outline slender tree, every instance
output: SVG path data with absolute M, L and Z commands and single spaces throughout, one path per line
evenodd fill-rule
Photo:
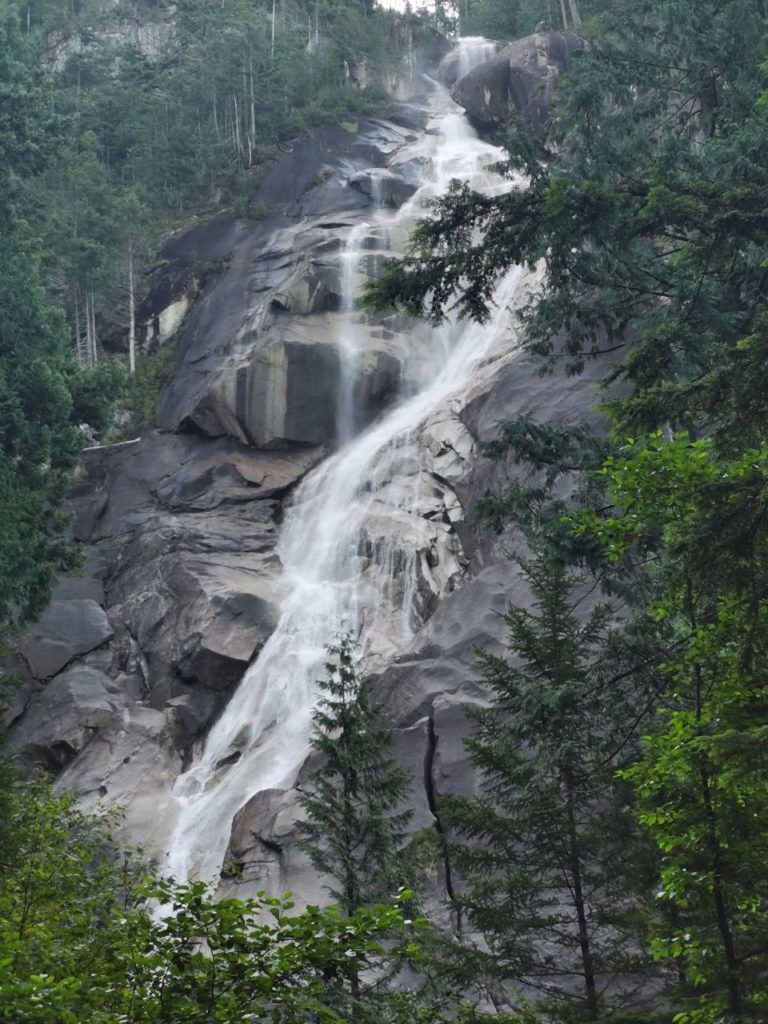
M 454 858 L 465 889 L 458 899 L 489 951 L 485 956 L 474 947 L 465 954 L 470 972 L 487 972 L 491 978 L 522 984 L 538 993 L 546 1019 L 596 1021 L 608 1010 L 635 1006 L 645 957 L 641 919 L 650 863 L 628 805 L 628 787 L 616 779 L 616 769 L 628 763 L 637 722 L 648 712 L 653 676 L 620 629 L 609 624 L 616 610 L 608 603 L 597 603 L 586 616 L 579 612 L 589 598 L 586 580 L 554 554 L 541 553 L 518 564 L 533 593 L 530 608 L 512 607 L 506 617 L 510 658 L 481 654 L 480 660 L 491 706 L 469 713 L 473 728 L 466 745 L 483 785 L 477 798 L 448 798 L 443 808 L 453 827 L 467 842 L 455 845 Z
M 300 824 L 301 845 L 320 874 L 331 877 L 330 892 L 346 915 L 355 912 L 358 908 L 387 900 L 398 888 L 412 881 L 406 854 L 406 829 L 413 812 L 399 809 L 407 797 L 412 783 L 408 771 L 394 764 L 390 756 L 391 734 L 377 724 L 379 709 L 374 705 L 369 681 L 359 677 L 353 642 L 347 635 L 328 647 L 327 677 L 319 683 L 324 694 L 314 712 L 311 746 L 323 759 L 312 780 L 311 791 L 304 794 L 300 802 L 308 818 Z

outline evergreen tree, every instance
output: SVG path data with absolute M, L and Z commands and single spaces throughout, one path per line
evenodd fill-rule
M 373 702 L 369 680 L 359 678 L 352 639 L 346 635 L 328 647 L 327 676 L 319 684 L 324 693 L 313 714 L 312 749 L 323 758 L 313 777 L 311 791 L 300 798 L 308 819 L 300 824 L 301 848 L 308 854 L 317 871 L 333 880 L 329 891 L 345 914 L 353 914 L 358 908 L 389 900 L 393 892 L 412 881 L 406 850 L 406 829 L 413 812 L 398 810 L 408 795 L 412 781 L 407 770 L 394 764 L 389 755 L 391 733 L 377 725 L 379 710 Z
M 546 283 L 526 312 L 527 345 L 546 357 L 559 355 L 563 343 L 576 370 L 595 353 L 616 352 L 616 376 L 628 381 L 631 394 L 613 408 L 622 432 L 656 429 L 667 423 L 716 431 L 723 446 L 754 443 L 768 425 L 766 391 L 753 386 L 765 361 L 768 294 L 765 274 L 768 179 L 768 135 L 761 64 L 766 60 L 763 0 L 635 0 L 608 5 L 587 51 L 574 56 L 574 71 L 559 91 L 550 136 L 542 146 L 515 129 L 510 140 L 511 164 L 526 177 L 503 196 L 486 197 L 457 182 L 418 229 L 405 260 L 392 266 L 371 289 L 373 305 L 398 303 L 410 312 L 439 321 L 453 302 L 463 314 L 482 320 L 488 315 L 497 278 L 511 265 L 545 261 Z
M 582 14 L 603 11 L 591 44 L 560 91 L 550 137 L 543 145 L 511 132 L 511 164 L 528 173 L 507 195 L 487 198 L 457 184 L 421 226 L 404 263 L 391 267 L 374 291 L 374 302 L 398 301 L 410 311 L 439 320 L 453 301 L 466 316 L 487 317 L 497 276 L 511 264 L 544 261 L 546 280 L 525 314 L 528 345 L 547 359 L 569 353 L 573 370 L 594 354 L 616 353 L 615 377 L 629 385 L 609 406 L 618 447 L 596 474 L 594 452 L 578 466 L 587 510 L 575 519 L 578 536 L 563 538 L 556 517 L 547 521 L 564 554 L 586 539 L 592 559 L 604 556 L 646 569 L 641 595 L 664 685 L 640 755 L 622 769 L 634 791 L 640 820 L 656 843 L 661 864 L 652 948 L 655 957 L 676 969 L 680 989 L 669 1002 L 676 1022 L 760 1021 L 766 1016 L 765 821 L 766 635 L 765 458 L 768 406 L 763 380 L 768 334 L 765 215 L 767 190 L 764 0 L 619 0 L 582 7 Z M 497 524 L 546 500 L 514 486 L 484 507 Z M 512 424 L 497 450 L 523 450 L 531 438 L 525 424 Z M 555 472 L 579 447 L 559 443 L 549 454 Z M 672 425 L 690 432 L 671 442 L 648 432 Z
M 19 32 L 16 5 L 3 7 L 0 18 L 0 225 L 3 236 L 3 259 L 0 268 L 0 514 L 4 525 L 0 540 L 0 631 L 26 623 L 41 613 L 50 595 L 55 571 L 71 565 L 72 553 L 63 542 L 59 509 L 68 487 L 69 475 L 84 440 L 78 426 L 85 411 L 81 402 L 92 382 L 78 373 L 70 356 L 62 317 L 47 301 L 40 266 L 40 247 L 32 240 L 23 216 L 23 182 L 43 172 L 62 144 L 62 123 L 51 111 L 51 84 L 28 66 L 29 48 Z M 99 404 L 103 424 L 120 381 L 107 375 L 98 380 L 102 389 Z
M 679 965 L 682 985 L 676 999 L 677 1021 L 701 1024 L 763 1020 L 768 1012 L 768 874 L 765 861 L 768 814 L 768 703 L 766 685 L 768 658 L 768 446 L 724 462 L 715 457 L 711 441 L 690 442 L 686 435 L 667 441 L 660 436 L 624 446 L 603 468 L 613 515 L 586 510 L 573 518 L 578 530 L 597 536 L 611 558 L 653 556 L 660 563 L 653 613 L 675 637 L 661 669 L 667 682 L 659 713 L 645 737 L 642 756 L 623 773 L 638 792 L 640 820 L 658 845 L 662 865 L 657 905 L 666 915 L 656 921 L 653 949 L 655 957 Z
M 652 860 L 638 838 L 628 800 L 628 786 L 616 779 L 616 770 L 630 761 L 636 725 L 651 711 L 655 675 L 619 627 L 609 626 L 616 608 L 600 602 L 586 615 L 579 615 L 592 594 L 586 577 L 570 570 L 552 551 L 518 563 L 531 588 L 531 608 L 512 607 L 506 615 L 510 658 L 481 653 L 480 660 L 491 706 L 471 711 L 472 735 L 465 743 L 483 784 L 475 798 L 448 798 L 443 808 L 451 825 L 470 845 L 457 845 L 452 855 L 465 886 L 458 901 L 488 948 L 487 955 L 475 948 L 459 954 L 459 964 L 472 983 L 482 976 L 522 984 L 537 994 L 537 1004 L 547 1020 L 602 1021 L 621 1008 L 627 1021 L 643 987 L 649 985 L 643 928 L 643 907 L 651 877 Z

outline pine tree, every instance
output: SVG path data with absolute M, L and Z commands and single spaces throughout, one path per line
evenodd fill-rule
M 768 348 L 768 284 L 765 273 L 768 196 L 768 153 L 763 72 L 765 57 L 765 0 L 615 0 L 603 13 L 589 49 L 575 55 L 571 75 L 561 78 L 548 139 L 532 141 L 519 127 L 510 130 L 511 166 L 524 172 L 506 193 L 488 198 L 457 182 L 419 226 L 404 260 L 390 265 L 370 290 L 369 305 L 397 305 L 439 323 L 448 308 L 481 321 L 490 314 L 496 282 L 511 265 L 544 263 L 545 283 L 526 309 L 527 346 L 546 357 L 560 358 L 564 346 L 577 370 L 593 355 L 617 352 L 614 376 L 628 382 L 630 393 L 612 410 L 624 436 L 665 426 L 716 430 L 723 445 L 755 444 L 768 423 L 766 389 L 757 386 Z
M 668 442 L 660 436 L 628 444 L 606 461 L 604 469 L 613 516 L 584 511 L 574 521 L 597 536 L 613 558 L 652 553 L 660 567 L 653 611 L 675 638 L 662 668 L 665 689 L 658 713 L 643 741 L 642 755 L 624 773 L 635 789 L 640 820 L 659 848 L 661 867 L 656 903 L 668 916 L 655 922 L 652 949 L 656 958 L 679 966 L 681 985 L 673 1000 L 680 1024 L 709 1024 L 765 1020 L 768 1005 L 768 880 L 764 855 L 768 838 L 768 706 L 766 680 L 768 656 L 768 445 L 724 462 L 715 457 L 711 440 L 692 442 L 682 434 Z
M 458 901 L 488 949 L 487 955 L 474 948 L 459 956 L 459 969 L 521 984 L 539 993 L 542 1011 L 549 1020 L 598 1021 L 607 1010 L 632 1007 L 643 968 L 642 908 L 649 861 L 628 807 L 628 787 L 616 779 L 616 769 L 628 762 L 636 724 L 648 711 L 653 677 L 618 627 L 609 625 L 615 609 L 601 602 L 581 622 L 576 610 L 588 597 L 585 577 L 571 572 L 560 558 L 545 552 L 519 563 L 532 591 L 531 608 L 511 608 L 506 617 L 509 651 L 514 660 L 483 653 L 480 660 L 491 706 L 470 712 L 473 732 L 465 744 L 482 780 L 481 794 L 472 798 L 448 798 L 442 810 L 464 841 L 452 854 L 465 888 Z
M 408 771 L 395 765 L 390 758 L 391 733 L 377 725 L 379 710 L 373 702 L 369 680 L 359 678 L 352 639 L 347 635 L 328 647 L 327 677 L 319 683 L 324 693 L 314 712 L 311 746 L 324 759 L 313 776 L 311 792 L 305 793 L 300 801 L 308 819 L 299 826 L 302 847 L 318 872 L 333 879 L 330 892 L 345 914 L 352 914 L 361 907 L 390 900 L 397 889 L 410 881 L 406 853 L 406 829 L 413 812 L 398 810 L 409 793 L 411 781 Z

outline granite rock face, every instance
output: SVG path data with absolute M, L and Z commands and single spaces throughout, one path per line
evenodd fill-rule
M 103 608 L 92 598 L 65 598 L 58 593 L 41 619 L 20 644 L 20 649 L 34 676 L 39 679 L 46 679 L 53 676 L 76 658 L 104 645 L 114 634 Z
M 33 697 L 22 721 L 11 733 L 12 742 L 25 756 L 40 762 L 50 770 L 56 771 L 67 765 L 87 744 L 91 737 L 117 717 L 131 701 L 119 684 L 104 672 L 85 663 L 60 673 Z
M 533 136 L 542 136 L 550 114 L 553 88 L 559 75 L 571 69 L 573 54 L 584 48 L 584 42 L 578 37 L 568 33 L 535 33 L 501 48 L 493 59 L 475 68 L 457 82 L 454 89 L 454 96 L 476 126 L 485 129 L 501 126 L 515 115 Z
M 381 417 L 397 397 L 406 363 L 420 360 L 411 325 L 398 316 L 366 317 L 348 299 L 343 256 L 353 236 L 363 276 L 373 275 L 390 242 L 373 213 L 408 202 L 426 173 L 419 142 L 429 130 L 429 113 L 417 102 L 398 102 L 387 119 L 362 119 L 354 133 L 325 125 L 298 143 L 263 181 L 256 199 L 269 214 L 257 222 L 219 217 L 168 240 L 141 315 L 156 344 L 165 343 L 169 323 L 175 327 L 176 367 L 160 399 L 156 427 L 134 441 L 86 452 L 71 498 L 71 535 L 85 554 L 79 577 L 62 580 L 51 608 L 19 646 L 19 666 L 26 680 L 11 716 L 11 737 L 24 756 L 59 772 L 59 786 L 78 792 L 87 807 L 103 801 L 126 808 L 126 834 L 150 856 L 159 856 L 169 832 L 174 781 L 188 768 L 240 679 L 272 634 L 288 583 L 281 573 L 280 526 L 297 484 L 331 452 L 338 438 L 343 332 L 352 324 L 360 349 L 349 384 L 357 431 Z M 529 594 L 506 555 L 512 538 L 490 536 L 473 517 L 476 498 L 523 468 L 488 463 L 477 455 L 477 442 L 494 436 L 499 420 L 527 414 L 547 423 L 591 418 L 596 383 L 606 368 L 595 362 L 578 378 L 558 369 L 548 377 L 505 336 L 475 371 L 469 387 L 415 425 L 424 460 L 416 467 L 403 464 L 394 449 L 375 483 L 383 495 L 397 475 L 412 475 L 412 502 L 395 556 L 412 560 L 416 633 L 405 643 L 393 635 L 379 653 L 377 691 L 394 734 L 397 756 L 413 770 L 414 830 L 437 828 L 443 794 L 472 791 L 476 783 L 464 752 L 465 708 L 485 700 L 474 659 L 477 646 L 500 652 L 504 637 L 503 613 L 510 602 L 526 602 Z M 257 791 L 233 816 L 224 882 L 239 891 L 292 889 L 308 900 L 323 898 L 323 885 L 297 847 L 294 831 L 301 789 L 311 785 L 314 762 L 308 757 L 294 787 Z M 534 132 L 546 117 L 548 89 L 579 40 L 553 35 L 522 40 L 458 82 L 457 93 L 486 125 L 513 105 Z M 387 513 L 374 505 L 355 552 L 363 568 L 374 559 Z M 436 906 L 453 884 L 449 864 L 441 864 L 431 885 Z M 509 82 L 524 82 L 520 96 Z
M 163 430 L 197 430 L 211 437 L 229 436 L 259 448 L 282 449 L 292 445 L 314 445 L 334 441 L 340 370 L 338 313 L 345 302 L 341 255 L 353 225 L 365 220 L 378 205 L 399 205 L 422 183 L 418 166 L 385 166 L 398 151 L 416 138 L 412 130 L 388 120 L 364 119 L 355 133 L 326 125 L 299 142 L 262 183 L 254 201 L 270 213 L 264 220 L 243 226 L 220 219 L 207 230 L 203 226 L 169 243 L 156 287 L 152 318 L 160 322 L 172 304 L 163 308 L 163 279 L 168 280 L 168 300 L 178 295 L 178 281 L 201 278 L 203 268 L 218 260 L 218 267 L 187 318 L 178 339 L 178 361 L 173 380 L 161 398 L 157 423 Z M 398 385 L 398 338 L 370 329 L 356 380 L 357 403 L 363 421 L 370 421 L 391 399 Z

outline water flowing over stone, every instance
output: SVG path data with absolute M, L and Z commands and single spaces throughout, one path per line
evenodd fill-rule
M 471 72 L 476 67 L 485 63 L 493 57 L 497 48 L 497 44 L 482 37 L 464 37 L 454 51 L 458 70 L 458 77 L 462 78 Z
M 361 244 L 385 243 L 385 251 L 400 249 L 428 197 L 441 194 L 453 177 L 470 181 L 475 187 L 496 190 L 503 186 L 490 168 L 503 154 L 480 140 L 442 86 L 434 83 L 431 100 L 432 131 L 398 153 L 398 160 L 428 160 L 429 180 L 394 214 L 383 211 L 353 229 L 341 258 L 344 326 L 340 347 L 339 437 L 348 442 L 310 474 L 298 490 L 284 522 L 278 547 L 282 567 L 280 616 L 275 629 L 209 735 L 195 763 L 178 780 L 174 792 L 175 827 L 168 846 L 165 868 L 177 877 L 214 877 L 220 872 L 235 815 L 255 793 L 290 789 L 307 755 L 311 713 L 325 657 L 325 645 L 343 630 L 358 636 L 367 668 L 380 668 L 406 647 L 415 630 L 433 613 L 435 601 L 460 584 L 466 565 L 447 507 L 456 499 L 431 471 L 440 435 L 450 448 L 450 411 L 458 395 L 467 391 L 486 360 L 510 349 L 510 310 L 525 292 L 527 274 L 514 268 L 499 285 L 495 315 L 487 325 L 448 324 L 437 331 L 415 326 L 410 333 L 410 351 L 402 356 L 401 402 L 360 434 L 354 434 L 354 386 L 358 363 L 366 354 L 354 336 L 354 313 L 348 292 L 356 276 Z M 486 52 L 476 39 L 457 47 L 468 65 Z
M 354 227 L 346 241 L 342 255 L 340 310 L 341 314 L 339 345 L 339 361 L 340 365 L 337 425 L 337 437 L 342 444 L 349 442 L 357 431 L 356 399 L 355 386 L 359 373 L 359 362 L 362 354 L 359 342 L 359 333 L 354 322 L 356 299 L 360 283 L 359 265 L 365 252 L 364 243 L 370 231 L 370 223 L 363 222 Z M 380 205 L 379 195 L 373 191 L 376 206 Z
M 512 310 L 537 283 L 526 271 L 501 281 L 495 318 L 482 328 L 459 324 L 435 332 L 395 314 L 368 316 L 356 306 L 354 295 L 387 257 L 402 251 L 425 200 L 443 191 L 453 176 L 493 191 L 510 186 L 488 171 L 501 154 L 478 139 L 449 95 L 459 68 L 487 56 L 491 43 L 461 42 L 435 72 L 439 82 L 416 76 L 385 118 L 359 118 L 357 133 L 326 124 L 296 142 L 261 182 L 254 201 L 270 213 L 258 222 L 219 215 L 172 236 L 163 249 L 142 314 L 160 343 L 166 321 L 181 303 L 187 310 L 175 340 L 177 364 L 160 397 L 156 427 L 135 441 L 86 452 L 70 497 L 71 533 L 85 554 L 80 578 L 61 579 L 48 614 L 19 646 L 20 685 L 2 716 L 21 756 L 58 771 L 57 787 L 77 794 L 83 808 L 121 807 L 124 838 L 163 870 L 215 878 L 224 865 L 236 865 L 238 893 L 292 890 L 308 901 L 323 900 L 322 882 L 295 843 L 299 793 L 311 780 L 314 762 L 307 754 L 311 712 L 327 644 L 341 628 L 355 632 L 393 732 L 395 756 L 413 771 L 413 829 L 435 828 L 441 795 L 474 791 L 475 780 L 462 745 L 465 706 L 483 701 L 474 651 L 502 652 L 506 603 L 525 603 L 529 595 L 507 556 L 515 538 L 488 532 L 472 517 L 475 499 L 529 469 L 488 462 L 475 445 L 496 436 L 500 420 L 530 415 L 542 422 L 594 421 L 595 384 L 607 369 L 598 359 L 575 378 L 559 367 L 542 378 L 538 358 L 517 348 Z M 450 883 L 439 867 L 429 901 L 438 917 Z M 94 630 L 75 643 L 70 625 L 87 606 Z

